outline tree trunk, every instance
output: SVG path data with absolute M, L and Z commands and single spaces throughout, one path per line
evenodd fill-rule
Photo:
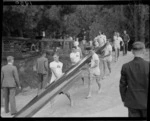
M 138 10 L 137 5 L 134 5 L 134 29 L 135 33 L 134 38 L 135 36 L 135 41 L 138 41 Z
M 7 36 L 10 37 L 11 36 L 11 32 L 9 31 L 7 31 Z
M 19 34 L 19 37 L 23 37 L 23 33 L 22 29 L 20 29 L 18 30 Z
M 144 14 L 145 9 L 144 11 L 145 7 L 144 9 L 145 6 L 143 5 L 141 5 L 139 6 L 140 10 L 140 14 L 141 12 L 140 17 L 140 41 L 144 42 L 145 44 L 145 20 L 144 16 L 145 12 Z

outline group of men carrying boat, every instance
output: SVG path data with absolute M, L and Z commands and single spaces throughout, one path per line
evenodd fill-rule
M 92 97 L 92 84 L 93 80 L 96 80 L 98 87 L 98 93 L 102 92 L 101 91 L 101 80 L 105 79 L 106 77 L 110 75 L 111 71 L 112 53 L 112 46 L 109 41 L 106 37 L 102 32 L 99 32 L 99 36 L 95 37 L 93 41 L 86 42 L 84 39 L 81 43 L 86 46 L 85 47 L 85 51 L 84 55 L 79 45 L 79 41 L 74 41 L 73 48 L 72 46 L 72 51 L 70 54 L 70 58 L 72 65 L 72 66 L 76 66 L 84 57 L 86 55 L 91 54 L 91 59 L 90 63 L 87 63 L 86 68 L 88 72 L 88 78 L 89 76 L 88 85 L 88 94 L 86 97 L 87 99 L 91 97 Z M 51 84 L 56 82 L 57 80 L 63 76 L 63 64 L 59 59 L 59 53 L 55 52 L 53 55 L 53 61 L 49 63 L 48 64 L 48 60 L 46 57 L 46 53 L 44 50 L 41 57 L 37 59 L 35 71 L 36 70 L 37 73 L 39 78 L 39 82 L 38 95 L 39 95 L 43 92 L 44 92 L 45 88 Z M 14 115 L 17 113 L 15 99 L 15 88 L 17 87 L 21 88 L 18 75 L 17 68 L 13 65 L 14 59 L 12 56 L 7 56 L 8 65 L 2 67 L 1 78 L 2 81 L 1 86 L 3 87 L 5 94 L 5 113 L 9 112 L 9 100 L 10 102 L 11 110 L 11 114 Z M 125 44 L 122 39 L 117 32 L 114 35 L 114 39 L 113 44 L 115 51 L 115 61 L 118 61 L 119 54 L 120 48 L 120 42 L 122 42 L 122 45 Z M 68 98 L 70 101 L 71 106 L 73 106 L 73 102 L 71 96 L 71 95 L 68 90 L 69 89 L 63 89 L 60 94 L 65 94 Z M 134 54 L 142 48 L 142 50 L 144 49 L 144 45 L 140 43 L 136 43 L 132 46 L 134 46 Z M 48 82 L 47 80 L 48 72 L 49 68 L 51 71 L 51 78 Z M 98 48 L 102 48 L 103 47 L 105 48 L 101 51 L 97 53 L 94 51 Z M 123 87 L 124 86 L 123 81 L 128 81 L 121 78 L 121 84 L 119 84 Z M 84 76 L 83 72 L 81 75 L 82 81 L 83 79 L 83 84 L 85 83 Z M 127 41 L 126 44 L 130 41 L 129 37 L 126 36 Z M 106 71 L 107 67 L 109 71 L 109 73 L 110 74 L 106 75 Z M 132 113 L 133 115 L 133 112 L 130 108 L 130 117 Z M 126 50 L 124 54 L 128 54 Z M 125 76 L 121 75 L 121 77 Z M 146 63 L 148 66 L 147 62 Z

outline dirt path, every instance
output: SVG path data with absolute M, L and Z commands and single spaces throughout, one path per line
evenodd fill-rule
M 64 96 L 66 95 L 59 95 L 55 97 L 55 101 L 53 107 L 51 107 L 50 103 L 46 104 L 40 111 L 36 113 L 33 117 L 127 117 L 127 110 L 123 105 L 120 97 L 119 88 L 120 71 L 123 64 L 133 59 L 133 55 L 130 51 L 127 56 L 122 56 L 122 51 L 118 62 L 113 62 L 112 65 L 112 72 L 109 77 L 101 81 L 102 89 L 101 87 L 102 90 L 100 94 L 97 93 L 98 86 L 96 84 L 95 80 L 93 81 L 92 90 L 92 97 L 88 99 L 84 98 L 87 96 L 87 82 L 88 80 L 86 76 L 86 82 L 84 86 L 82 83 L 79 76 L 79 79 L 70 90 L 71 95 L 72 93 L 72 98 L 74 102 L 74 106 L 70 108 L 70 105 L 69 100 Z M 19 94 L 16 98 L 17 104 L 17 109 L 19 110 L 33 98 L 36 94 L 37 90 L 31 90 L 24 93 Z M 5 114 L 2 110 L 1 115 L 3 117 L 10 117 L 10 114 Z
M 74 101 L 74 106 L 72 107 L 70 107 L 68 99 L 63 95 L 60 95 L 56 97 L 54 106 L 52 108 L 49 102 L 42 110 L 41 110 L 35 115 L 33 116 L 38 117 L 91 117 L 108 116 L 112 114 L 105 115 L 107 114 L 101 115 L 101 112 L 103 112 L 109 109 L 112 109 L 116 107 L 118 108 L 117 112 L 114 112 L 115 115 L 113 116 L 122 116 L 126 117 L 127 115 L 127 109 L 123 107 L 123 104 L 122 104 L 119 92 L 119 86 L 120 72 L 122 64 L 129 61 L 133 58 L 131 54 L 131 52 L 129 55 L 121 57 L 117 63 L 113 63 L 112 67 L 112 71 L 111 75 L 104 80 L 101 81 L 102 88 L 102 92 L 99 94 L 97 94 L 97 92 L 98 86 L 97 86 L 95 81 L 93 81 L 92 90 L 92 98 L 87 99 L 85 98 L 87 95 L 87 82 L 88 80 L 86 78 L 86 83 L 83 87 L 81 80 L 77 82 L 73 88 L 69 91 L 72 93 L 72 97 Z M 120 114 L 120 111 L 122 111 L 123 114 Z M 114 111 L 109 111 L 112 112 Z

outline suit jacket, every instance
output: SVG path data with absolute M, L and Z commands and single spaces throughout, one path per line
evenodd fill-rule
M 130 38 L 128 34 L 123 34 L 123 39 L 124 43 L 129 43 L 127 42 L 131 39 Z
M 37 73 L 46 74 L 48 74 L 48 59 L 44 57 L 41 57 L 37 59 L 36 67 Z
M 131 62 L 127 63 L 122 66 L 121 74 L 120 85 L 120 92 L 122 100 L 123 101 L 125 106 L 130 108 L 137 109 L 147 109 L 148 92 L 149 76 L 149 67 L 150 63 L 139 57 L 135 57 Z
M 16 66 L 10 64 L 6 64 L 8 65 L 3 66 L 1 72 L 1 83 L 2 85 L 0 86 L 5 87 L 13 87 L 20 86 L 18 72 Z

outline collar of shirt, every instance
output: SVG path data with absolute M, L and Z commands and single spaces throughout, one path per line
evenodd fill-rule
M 12 63 L 8 63 L 10 65 L 14 65 Z
M 56 61 L 54 62 L 59 63 L 61 61 Z

